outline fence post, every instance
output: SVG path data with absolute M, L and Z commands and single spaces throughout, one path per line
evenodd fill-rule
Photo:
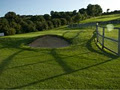
M 103 27 L 103 31 L 102 38 L 102 49 L 104 49 L 104 41 L 105 31 L 105 27 Z
M 120 57 L 120 29 L 119 27 L 118 36 L 118 54 Z
M 98 23 L 96 23 L 96 31 L 97 41 L 98 43 Z

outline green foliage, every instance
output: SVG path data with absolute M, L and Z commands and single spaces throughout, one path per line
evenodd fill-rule
M 61 25 L 66 25 L 67 24 L 67 20 L 65 18 L 61 18 Z
M 16 30 L 13 28 L 9 28 L 7 31 L 7 35 L 12 35 L 16 34 Z
M 51 22 L 53 21 L 47 21 L 48 27 L 49 29 L 53 29 L 54 27 L 53 23 Z
M 0 32 L 4 32 L 6 34 L 4 35 L 24 33 L 39 31 L 46 30 L 59 27 L 62 25 L 72 24 L 75 23 L 79 23 L 79 21 L 87 19 L 89 17 L 88 14 L 89 13 L 93 14 L 89 16 L 96 16 L 101 14 L 102 12 L 102 10 L 100 6 L 98 5 L 88 5 L 88 8 L 86 9 L 83 8 L 79 10 L 79 12 L 76 11 L 78 10 L 76 10 L 69 12 L 63 12 L 51 11 L 51 15 L 47 14 L 41 15 L 34 15 L 36 16 L 30 15 L 16 15 L 16 13 L 14 12 L 10 12 L 6 13 L 4 17 L 2 18 L 0 18 Z M 6 31 L 15 31 L 15 33 L 9 33 Z M 16 30 L 9 30 L 9 28 L 13 28 Z
M 15 20 L 17 17 L 16 13 L 12 12 L 7 12 L 9 13 L 5 14 L 5 18 L 9 20 Z
M 71 17 L 68 15 L 65 17 L 67 21 L 67 25 L 68 24 L 72 23 L 72 17 Z
M 33 21 L 37 21 L 44 22 L 45 21 L 44 17 L 39 15 L 40 16 L 35 16 L 31 17 L 32 22 Z
M 50 21 L 51 20 L 51 16 L 48 14 L 46 14 L 43 16 L 46 21 Z
M 48 30 L 49 27 L 48 26 L 47 22 L 43 22 L 42 25 L 42 30 Z
M 73 16 L 75 16 L 77 14 L 77 10 L 74 10 L 73 12 Z
M 79 9 L 79 13 L 84 14 L 88 11 L 84 8 L 80 8 L 82 9 Z
M 34 23 L 36 24 L 36 28 L 38 31 L 42 31 L 43 30 L 42 27 L 42 22 L 38 21 L 37 21 Z
M 55 19 L 52 20 L 54 27 L 58 27 L 57 24 L 57 20 Z
M 16 30 L 15 29 L 8 26 L 6 26 L 2 28 L 5 35 L 12 35 L 16 34 Z
M 82 18 L 81 14 L 80 13 L 76 14 L 73 18 L 73 22 L 75 23 L 79 23 L 79 22 Z
M 4 32 L 5 34 L 5 28 L 9 26 L 9 23 L 7 19 L 5 18 L 1 18 L 0 21 L 0 32 Z
M 91 16 L 98 16 L 102 14 L 102 10 L 101 6 L 97 4 L 95 5 L 89 4 L 87 7 L 87 14 Z

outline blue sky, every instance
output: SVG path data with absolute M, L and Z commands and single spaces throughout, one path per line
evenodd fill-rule
M 12 11 L 16 12 L 17 14 L 24 15 L 39 15 L 48 13 L 49 15 L 50 11 L 54 10 L 52 11 L 68 11 L 79 10 L 81 8 L 86 8 L 88 4 L 97 4 L 101 5 L 101 6 L 105 12 L 107 8 L 110 8 L 110 10 L 120 10 L 120 0 L 0 0 L 0 16 L 4 16 L 7 12 Z

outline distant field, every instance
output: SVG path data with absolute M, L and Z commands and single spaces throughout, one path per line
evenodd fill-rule
M 101 16 L 88 19 L 81 21 L 80 22 L 80 23 L 84 23 L 97 22 L 101 22 L 113 20 L 120 19 L 120 14 L 114 14 L 112 15 L 105 15 Z

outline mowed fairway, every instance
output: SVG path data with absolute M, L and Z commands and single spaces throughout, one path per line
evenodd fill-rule
M 106 21 L 117 20 L 118 19 L 119 21 L 120 17 L 120 14 L 114 14 L 110 15 L 104 15 L 96 17 L 95 17 L 81 21 L 79 22 L 81 23 L 85 23 L 98 22 L 102 22 Z
M 117 57 L 110 53 L 106 52 L 102 52 L 96 45 L 94 41 L 93 33 L 95 29 L 70 29 L 63 27 L 57 29 L 48 31 L 38 32 L 23 34 L 16 35 L 4 37 L 0 37 L 0 88 L 9 89 L 30 89 L 28 88 L 35 89 L 39 89 L 37 88 L 46 89 L 72 89 L 70 88 L 79 89 L 77 88 L 84 89 L 119 89 L 120 87 L 120 58 Z M 45 34 L 53 34 L 62 36 L 66 38 L 71 42 L 71 46 L 62 48 L 46 48 L 30 48 L 30 47 L 26 45 L 33 40 L 36 37 Z

